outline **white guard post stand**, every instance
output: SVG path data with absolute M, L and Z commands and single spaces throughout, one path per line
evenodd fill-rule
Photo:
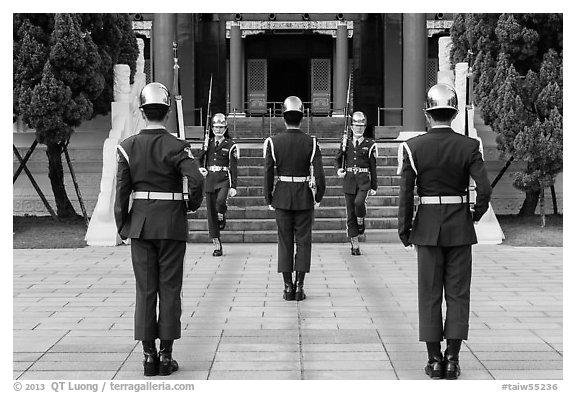
M 457 132 L 464 134 L 465 120 L 465 116 L 468 114 L 469 136 L 479 140 L 481 149 L 483 145 L 474 126 L 474 107 L 468 108 L 468 112 L 466 112 L 466 78 L 468 70 L 468 63 L 457 63 L 454 72 L 451 68 L 450 57 L 450 51 L 452 44 L 450 37 L 440 37 L 438 42 L 439 48 L 439 70 L 437 76 L 438 83 L 444 83 L 454 87 L 457 93 L 459 107 L 459 111 L 457 116 L 451 124 L 452 128 Z M 476 232 L 479 244 L 500 244 L 505 237 L 490 203 L 489 208 L 475 227 Z
M 455 88 L 458 99 L 459 111 L 457 116 L 452 123 L 452 128 L 457 132 L 464 134 L 465 116 L 468 116 L 469 137 L 480 140 L 480 148 L 482 152 L 483 146 L 482 141 L 478 136 L 477 131 L 474 126 L 474 105 L 466 109 L 466 78 L 468 70 L 468 63 L 457 63 L 455 69 Z M 478 240 L 478 244 L 500 244 L 504 238 L 504 235 L 492 207 L 491 202 L 488 209 L 479 222 L 474 226 Z M 475 201 L 475 193 L 472 193 L 473 197 L 470 199 Z
M 144 44 L 142 39 L 137 39 L 140 53 L 136 63 L 136 72 L 133 86 L 129 84 L 130 69 L 128 65 L 115 65 L 114 70 L 114 101 L 111 105 L 111 119 L 112 127 L 109 133 L 109 137 L 104 141 L 103 150 L 103 162 L 102 175 L 97 203 L 91 217 L 85 239 L 89 246 L 115 246 L 122 243 L 117 232 L 114 215 L 114 207 L 117 169 L 116 146 L 123 140 L 129 136 L 136 134 L 144 125 L 139 109 L 139 94 L 146 83 L 146 77 L 144 73 L 144 60 L 143 56 Z

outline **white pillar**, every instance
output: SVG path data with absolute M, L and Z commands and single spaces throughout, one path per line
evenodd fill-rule
M 111 104 L 111 128 L 108 138 L 104 141 L 103 150 L 103 159 L 102 176 L 100 184 L 100 190 L 95 208 L 91 217 L 85 239 L 89 246 L 114 246 L 121 243 L 117 230 L 114 217 L 114 208 L 117 164 L 116 157 L 116 147 L 123 139 L 138 132 L 143 125 L 143 121 L 139 109 L 139 95 L 146 82 L 146 78 L 144 72 L 144 62 L 143 55 L 144 45 L 142 40 L 138 39 L 140 54 L 136 64 L 137 68 L 133 86 L 129 84 L 130 69 L 128 65 L 115 65 L 114 70 L 114 100 Z
M 454 87 L 454 73 L 451 68 L 450 57 L 450 50 L 452 46 L 452 42 L 450 36 L 440 37 L 438 41 L 438 59 L 439 69 L 437 75 L 437 79 L 438 83 L 444 83 L 450 86 Z
M 474 107 L 472 104 L 467 110 L 466 105 L 466 78 L 468 71 L 468 64 L 465 62 L 455 64 L 455 88 L 458 99 L 458 114 L 452 123 L 452 128 L 457 132 L 465 134 L 465 123 L 466 115 L 468 118 L 468 136 L 479 140 L 482 154 L 483 150 L 482 140 L 478 137 L 478 133 L 474 126 Z M 489 208 L 480 221 L 474 226 L 479 244 L 500 244 L 504 238 L 504 235 L 490 203 Z M 472 191 L 471 200 L 475 201 L 475 193 Z M 475 185 L 473 179 L 470 179 L 472 185 Z

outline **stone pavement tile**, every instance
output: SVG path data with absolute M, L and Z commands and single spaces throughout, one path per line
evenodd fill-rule
M 441 391 L 440 385 L 435 384 L 442 384 L 451 383 L 451 381 L 439 381 L 437 382 L 432 380 L 425 374 L 424 369 L 426 362 L 423 362 L 420 369 L 409 369 L 395 370 L 399 380 L 429 380 L 432 385 L 430 386 L 436 387 L 435 391 Z M 483 369 L 473 370 L 464 369 L 460 375 L 459 380 L 494 380 L 493 376 L 488 371 Z
M 211 372 L 228 370 L 229 371 L 300 371 L 300 363 L 297 361 L 267 361 L 263 362 L 259 361 L 215 361 L 212 365 Z
M 471 351 L 490 352 L 488 351 L 496 352 L 500 351 L 505 352 L 513 351 L 518 352 L 547 351 L 550 351 L 551 349 L 549 345 L 545 343 L 501 343 L 493 344 L 495 343 L 479 343 L 467 341 L 465 345 L 469 347 Z
M 221 370 L 211 371 L 208 378 L 210 380 L 301 380 L 301 370 L 273 371 L 241 371 Z
M 388 369 L 384 370 L 303 370 L 303 379 L 308 380 L 386 380 L 398 380 L 396 374 L 393 370 Z
M 50 352 L 68 352 L 72 353 L 79 352 L 130 352 L 136 345 L 136 341 L 128 341 L 123 337 L 108 337 L 100 342 L 92 337 L 64 337 L 50 349 Z
M 487 361 L 546 361 L 553 360 L 562 361 L 563 357 L 557 352 L 550 350 L 551 351 L 530 352 L 526 351 L 522 352 L 509 351 L 489 352 L 483 352 L 475 351 L 474 356 L 484 363 Z
M 291 362 L 300 363 L 300 353 L 295 351 L 291 352 L 227 352 L 217 351 L 214 361 L 217 362 L 234 362 L 238 361 L 265 362 L 269 361 L 278 362 Z
M 32 361 L 14 361 L 13 364 L 13 371 L 14 371 L 22 372 L 27 370 L 35 363 Z
M 374 343 L 370 344 L 328 344 L 318 344 L 302 343 L 301 347 L 303 352 L 309 351 L 312 352 L 379 352 L 383 351 L 383 345 Z
M 297 338 L 299 337 L 299 331 L 292 329 L 225 329 L 222 334 L 223 337 L 250 337 L 285 336 Z
M 232 344 L 222 344 L 218 346 L 218 351 L 226 352 L 224 351 L 235 352 L 253 351 L 260 352 L 276 351 L 285 352 L 299 352 L 299 346 L 297 343 L 293 344 L 251 344 L 236 343 Z
M 544 361 L 536 360 L 483 360 L 482 362 L 487 369 L 492 370 L 562 370 L 563 366 L 563 360 L 548 360 Z
M 12 358 L 12 359 L 15 363 L 16 361 L 23 362 L 33 362 L 37 360 L 41 357 L 44 356 L 44 352 L 14 352 Z
M 494 379 L 499 380 L 563 380 L 563 374 L 562 370 L 506 370 L 490 369 L 490 373 L 494 376 Z
M 374 343 L 378 344 L 381 342 L 378 336 L 374 336 L 356 335 L 348 333 L 347 334 L 329 335 L 323 334 L 325 333 L 314 334 L 309 331 L 305 334 L 307 335 L 302 334 L 302 344 L 353 344 L 358 343 L 367 344 Z M 335 331 L 340 333 L 340 330 Z
M 387 353 L 383 351 L 379 352 L 353 352 L 331 351 L 322 352 L 306 351 L 302 351 L 302 359 L 306 361 L 322 361 L 329 362 L 333 360 L 348 361 L 354 360 L 363 361 L 390 361 Z
M 145 377 L 142 370 L 136 371 L 127 371 L 121 370 L 114 376 L 113 380 L 129 380 L 146 381 L 173 380 L 193 381 L 196 380 L 207 380 L 209 371 L 205 370 L 188 370 L 183 368 L 169 376 L 163 376 Z
M 13 334 L 13 352 L 46 352 L 64 337 L 65 333 L 59 330 L 43 331 L 19 331 L 15 330 Z
M 303 360 L 302 364 L 302 368 L 304 371 L 313 370 L 342 370 L 346 371 L 357 370 L 392 370 L 392 364 L 387 360 L 340 360 L 336 353 L 332 361 L 319 360 L 321 361 L 313 360 Z
M 225 344 L 245 343 L 246 344 L 285 344 L 298 343 L 298 337 L 293 337 L 278 335 L 274 336 L 254 336 L 256 337 L 245 336 L 241 337 L 227 336 L 222 337 L 220 341 L 220 345 Z
M 20 380 L 111 380 L 115 374 L 115 371 L 84 371 L 60 370 L 58 371 L 28 371 L 22 374 L 17 378 Z
M 119 369 L 123 362 L 123 359 L 119 361 L 94 361 L 90 360 L 82 361 L 59 361 L 45 360 L 42 358 L 30 367 L 29 371 L 62 371 L 66 370 L 71 371 L 115 371 Z

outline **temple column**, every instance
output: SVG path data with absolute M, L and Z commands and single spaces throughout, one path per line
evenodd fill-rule
M 230 109 L 230 115 L 245 116 L 244 109 L 244 103 L 242 91 L 242 84 L 243 80 L 242 75 L 242 37 L 239 23 L 233 23 L 230 29 Z
M 173 41 L 175 40 L 176 26 L 176 14 L 172 13 L 155 13 L 152 28 L 152 40 L 153 70 L 152 81 L 161 83 L 171 91 L 173 83 L 173 68 L 174 64 L 173 57 Z M 177 124 L 177 120 L 175 114 L 175 107 L 172 108 L 173 113 L 170 117 L 167 127 L 170 130 L 176 130 Z
M 422 13 L 409 13 L 403 15 L 403 79 L 402 87 L 403 103 L 403 130 L 409 132 L 418 131 L 425 131 L 425 118 L 422 110 L 424 105 L 426 92 L 426 68 L 427 46 L 426 14 Z
M 335 74 L 334 79 L 335 87 L 334 92 L 335 92 L 333 112 L 333 116 L 343 116 L 347 98 L 348 78 L 348 31 L 346 22 L 339 22 L 337 28 L 336 35 Z

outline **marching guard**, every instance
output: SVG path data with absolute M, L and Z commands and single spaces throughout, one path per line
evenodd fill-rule
M 145 86 L 140 95 L 140 107 L 146 126 L 139 133 L 124 140 L 117 147 L 118 166 L 114 212 L 118 233 L 123 240 L 131 238 L 131 255 L 136 284 L 136 298 L 134 322 L 134 339 L 142 341 L 144 356 L 144 376 L 169 375 L 178 369 L 178 363 L 172 359 L 173 341 L 181 337 L 181 294 L 183 275 L 183 265 L 188 234 L 187 209 L 196 210 L 201 204 L 203 196 L 203 179 L 188 143 L 170 134 L 165 127 L 168 118 L 171 101 L 170 94 L 164 85 L 154 82 Z M 183 192 L 183 175 L 187 178 L 188 203 Z M 155 341 L 160 338 L 160 350 L 158 355 Z M 131 195 L 133 200 L 130 208 Z
M 286 132 L 267 138 L 264 144 L 264 194 L 266 202 L 271 210 L 275 210 L 278 235 L 278 272 L 283 274 L 284 286 L 283 299 L 302 301 L 306 296 L 303 289 L 305 275 L 310 271 L 311 259 L 312 228 L 314 217 L 314 206 L 322 200 L 325 190 L 325 180 L 320 149 L 315 139 L 299 130 L 303 115 L 303 103 L 297 96 L 290 96 L 283 102 L 283 114 Z M 278 181 L 274 184 L 275 172 L 278 176 Z M 291 275 L 295 271 L 295 282 Z
M 212 134 L 206 151 L 201 151 L 198 158 L 200 163 L 205 162 L 207 166 L 199 168 L 205 177 L 205 186 L 209 233 L 214 245 L 213 256 L 222 256 L 223 252 L 220 237 L 220 231 L 225 229 L 226 223 L 227 203 L 228 197 L 235 197 L 237 193 L 237 166 L 240 153 L 238 146 L 229 136 L 226 117 L 221 113 L 216 113 L 212 119 Z
M 346 204 L 347 220 L 347 235 L 351 240 L 351 255 L 361 255 L 358 236 L 365 233 L 366 201 L 369 196 L 376 195 L 378 185 L 376 159 L 378 155 L 377 143 L 372 139 L 364 137 L 367 121 L 366 117 L 363 112 L 357 111 L 352 114 L 351 127 L 352 135 L 346 142 L 345 151 L 341 148 L 335 158 L 335 165 L 338 169 L 337 174 L 339 178 L 343 178 L 343 190 Z
M 459 355 L 462 340 L 468 339 L 472 258 L 471 245 L 477 243 L 474 225 L 488 209 L 491 191 L 478 140 L 454 132 L 449 125 L 458 112 L 457 96 L 453 88 L 444 84 L 437 84 L 428 90 L 425 107 L 425 114 L 430 126 L 427 133 L 410 139 L 400 145 L 398 174 L 401 174 L 398 217 L 398 233 L 403 244 L 408 247 L 414 245 L 417 251 L 418 271 L 419 340 L 427 343 L 428 360 L 424 372 L 432 379 L 457 379 L 460 374 Z M 467 195 L 470 176 L 475 180 L 477 196 L 472 213 Z M 420 202 L 414 219 L 414 187 L 416 183 Z M 446 314 L 443 327 L 442 308 L 443 293 L 446 300 Z M 446 348 L 443 357 L 441 351 L 441 342 L 446 338 Z

